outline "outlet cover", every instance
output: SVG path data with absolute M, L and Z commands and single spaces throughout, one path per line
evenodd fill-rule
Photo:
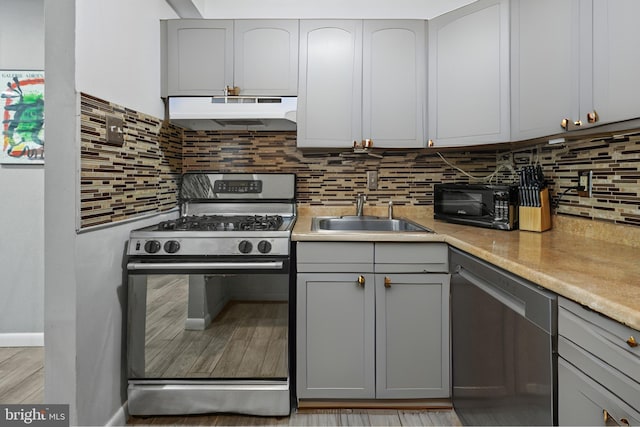
M 122 146 L 124 143 L 124 124 L 123 119 L 112 116 L 106 116 L 106 142 L 110 144 L 116 144 Z
M 378 186 L 377 184 L 378 182 L 378 171 L 374 170 L 370 171 L 367 171 L 367 188 L 370 190 L 376 190 Z
M 579 196 L 584 197 L 592 197 L 592 170 L 586 171 L 578 171 L 578 188 L 577 192 Z

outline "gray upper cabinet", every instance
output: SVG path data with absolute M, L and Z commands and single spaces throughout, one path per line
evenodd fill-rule
M 372 139 L 375 147 L 424 147 L 426 134 L 426 38 L 425 31 L 426 23 L 422 21 L 406 21 L 364 20 L 363 54 L 363 125 L 361 138 Z
M 362 90 L 361 86 L 362 70 L 362 21 L 356 20 L 334 21 L 312 20 L 301 20 L 300 25 L 300 39 L 299 84 L 297 122 L 297 144 L 301 147 L 347 147 L 354 140 L 359 138 L 362 120 Z
M 235 20 L 234 25 L 234 85 L 239 87 L 241 95 L 263 95 L 296 96 L 298 81 L 298 20 Z
M 514 141 L 556 134 L 562 131 L 561 122 L 563 118 L 577 117 L 579 106 L 577 102 L 579 89 L 576 71 L 579 57 L 579 0 L 539 0 L 535 1 L 523 0 L 512 0 L 511 5 L 511 134 Z
M 640 74 L 640 56 L 638 52 L 640 37 L 640 27 L 637 21 L 640 14 L 640 3 L 636 0 L 593 0 L 593 109 L 598 113 L 600 123 L 604 123 L 640 117 L 640 86 L 637 81 Z
M 459 146 L 504 142 L 510 140 L 509 51 L 509 0 L 481 0 L 429 21 L 428 99 L 429 133 L 429 145 L 434 147 Z
M 512 0 L 511 23 L 511 39 L 512 140 L 519 140 L 546 136 L 596 125 L 640 117 L 640 88 L 636 83 L 640 70 L 640 57 L 631 53 L 637 51 L 637 42 L 640 38 L 640 29 L 634 22 L 640 11 L 640 2 L 632 0 L 611 1 L 601 0 L 541 0 L 533 2 L 524 0 Z M 546 31 L 539 30 L 541 25 L 545 25 Z
M 272 95 L 277 96 L 296 95 L 297 88 L 298 36 L 298 20 L 226 20 L 180 19 L 163 21 L 165 28 L 163 37 L 165 41 L 166 71 L 164 96 L 204 96 L 223 95 L 226 86 L 236 86 L 240 88 L 240 95 Z
M 395 21 L 391 20 L 303 20 L 300 24 L 300 78 L 298 108 L 298 147 L 350 148 L 353 140 L 372 139 L 374 147 L 424 147 L 426 114 L 425 89 L 425 22 L 408 20 Z
M 176 20 L 161 21 L 166 27 L 166 59 L 167 63 L 166 78 L 166 92 L 162 96 L 215 95 L 223 95 L 225 86 L 233 84 L 233 21 L 227 20 L 180 19 Z

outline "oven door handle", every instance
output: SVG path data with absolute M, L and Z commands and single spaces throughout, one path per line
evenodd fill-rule
M 271 262 L 203 262 L 159 263 L 153 263 L 131 262 L 127 264 L 127 270 L 146 270 L 150 269 L 159 270 L 173 270 L 178 269 L 201 270 L 221 270 L 242 269 L 251 270 L 262 269 L 275 270 L 282 269 L 284 265 L 282 261 L 273 261 Z

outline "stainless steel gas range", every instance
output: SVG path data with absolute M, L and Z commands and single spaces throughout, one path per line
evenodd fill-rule
M 291 282 L 291 231 L 296 220 L 295 197 L 295 174 L 238 174 L 188 173 L 183 176 L 180 191 L 181 215 L 177 218 L 131 232 L 127 252 L 128 292 L 128 408 L 131 415 L 157 415 L 229 412 L 258 415 L 289 415 L 291 406 L 290 371 L 290 322 L 292 315 L 289 305 L 295 288 Z

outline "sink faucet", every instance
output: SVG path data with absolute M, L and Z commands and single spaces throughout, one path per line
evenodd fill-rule
M 356 199 L 356 215 L 358 216 L 362 216 L 363 214 L 363 209 L 364 203 L 366 200 L 366 195 L 362 194 L 357 194 Z

